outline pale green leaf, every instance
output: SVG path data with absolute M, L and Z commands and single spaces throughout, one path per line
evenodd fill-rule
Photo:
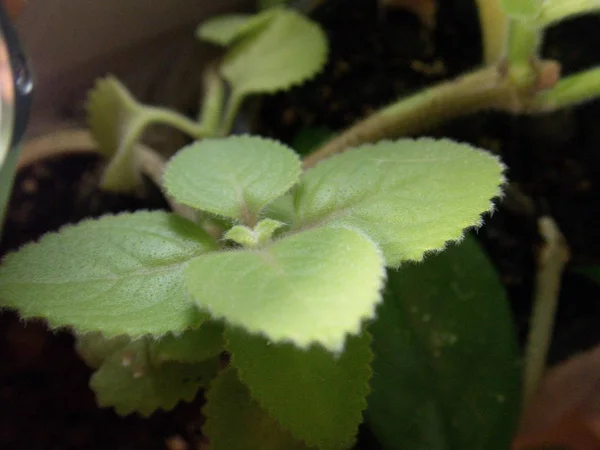
M 197 38 L 221 46 L 228 46 L 232 44 L 237 40 L 253 33 L 259 32 L 262 28 L 266 26 L 276 13 L 273 9 L 256 15 L 244 14 L 234 14 L 216 17 L 208 20 L 203 23 L 197 28 L 196 33 Z
M 168 334 L 156 341 L 150 343 L 149 349 L 152 361 L 157 364 L 167 361 L 174 361 L 190 363 L 201 362 L 218 355 L 224 350 L 223 325 L 219 323 L 211 321 L 205 321 L 197 328 L 187 330 L 180 335 Z
M 505 13 L 509 16 L 518 19 L 532 20 L 537 18 L 541 13 L 544 1 L 545 0 L 500 0 L 500 4 Z
M 128 91 L 115 77 L 110 76 L 98 81 L 88 95 L 86 107 L 88 126 L 92 135 L 98 146 L 98 150 L 110 161 L 105 171 L 102 185 L 106 190 L 125 191 L 133 189 L 140 183 L 140 176 L 134 165 L 134 147 L 148 121 L 144 111 L 144 107 L 137 102 Z
M 300 162 L 297 155 L 290 149 L 275 141 L 251 136 L 236 136 L 223 139 L 206 139 L 188 146 L 178 152 L 169 162 L 164 177 L 164 184 L 168 193 L 180 203 L 218 215 L 238 219 L 253 226 L 262 208 L 273 200 L 286 193 L 298 180 L 301 172 Z
M 388 266 L 398 266 L 403 260 L 420 260 L 427 251 L 443 248 L 448 241 L 461 239 L 465 228 L 481 224 L 481 214 L 492 209 L 491 199 L 501 194 L 500 187 L 504 180 L 503 167 L 498 158 L 468 145 L 446 140 L 423 139 L 405 139 L 364 145 L 327 160 L 307 172 L 295 190 L 296 222 L 293 228 L 299 230 L 326 224 L 343 225 L 361 230 L 377 243 L 383 251 Z
M 443 252 L 429 257 L 422 263 L 408 263 L 389 273 L 388 291 L 375 321 L 369 328 L 373 334 L 373 349 L 375 356 L 367 416 L 371 428 L 386 449 L 437 450 L 459 449 L 464 450 L 505 450 L 509 448 L 520 410 L 520 366 L 516 336 L 508 302 L 495 270 L 474 239 L 468 236 L 462 243 L 453 245 Z
M 369 346 L 370 337 L 365 331 L 357 336 L 349 336 L 345 351 L 340 355 L 333 355 L 321 347 L 313 346 L 304 351 L 290 344 L 273 344 L 262 337 L 250 335 L 238 329 L 234 330 L 227 328 L 225 334 L 228 349 L 232 355 L 232 365 L 238 368 L 240 379 L 249 387 L 252 397 L 297 438 L 321 449 L 349 449 L 356 437 L 369 390 L 368 382 L 371 375 L 370 363 L 372 356 Z
M 118 351 L 130 343 L 130 338 L 126 336 L 118 336 L 111 338 L 107 338 L 100 332 L 88 332 L 76 336 L 75 348 L 78 354 L 89 367 L 96 369 L 100 367 L 104 361 L 114 353 Z
M 98 404 L 102 407 L 114 407 L 118 414 L 125 415 L 136 412 L 144 416 L 149 415 L 158 409 L 170 410 L 181 400 L 190 401 L 194 398 L 199 388 L 207 386 L 217 373 L 220 363 L 218 358 L 194 364 L 188 364 L 176 362 L 166 362 L 158 366 L 153 366 L 149 358 L 149 339 L 142 339 L 132 343 L 109 357 L 93 375 L 89 384 L 96 394 Z
M 373 317 L 376 305 L 380 300 L 380 290 L 384 280 L 383 260 L 380 252 L 370 240 L 354 230 L 343 228 L 319 228 L 283 238 L 263 248 L 254 250 L 247 249 L 208 254 L 191 261 L 185 271 L 185 284 L 198 306 L 216 318 L 225 318 L 228 323 L 244 327 L 249 332 L 263 334 L 273 341 L 290 341 L 300 347 L 307 347 L 313 343 L 320 343 L 333 352 L 342 351 L 347 333 L 358 333 L 363 321 Z
M 206 405 L 203 409 L 203 415 L 207 418 L 202 430 L 210 441 L 210 450 L 308 450 L 309 448 L 299 441 L 294 439 L 289 432 L 281 428 L 279 424 L 251 398 L 247 387 L 243 385 L 237 377 L 235 369 L 229 368 L 220 374 L 213 382 L 207 393 Z
M 23 318 L 45 317 L 53 327 L 73 326 L 77 332 L 102 331 L 108 337 L 127 335 L 135 337 L 147 334 L 162 335 L 170 331 L 182 331 L 199 323 L 201 315 L 186 296 L 183 287 L 183 268 L 190 259 L 216 248 L 211 238 L 198 226 L 176 215 L 158 211 L 130 213 L 84 221 L 77 225 L 64 227 L 60 232 L 47 234 L 37 243 L 28 244 L 14 254 L 8 255 L 0 269 L 0 305 L 17 309 Z
M 327 39 L 325 34 L 317 23 L 300 14 L 290 10 L 277 10 L 277 13 L 260 32 L 243 40 L 232 48 L 221 65 L 221 73 L 231 85 L 233 97 L 242 98 L 248 94 L 271 93 L 289 88 L 315 76 L 325 64 L 327 55 Z

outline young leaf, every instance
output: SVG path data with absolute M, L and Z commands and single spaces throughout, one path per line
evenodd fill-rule
M 270 202 L 282 195 L 296 183 L 301 173 L 301 166 L 297 155 L 290 149 L 275 141 L 251 136 L 237 136 L 224 139 L 207 139 L 190 145 L 179 151 L 169 162 L 164 177 L 165 188 L 178 202 L 211 213 L 244 221 L 248 225 L 254 225 L 262 208 Z
M 196 35 L 198 39 L 222 46 L 229 46 L 241 38 L 261 30 L 276 14 L 276 10 L 268 10 L 256 15 L 242 14 L 235 14 L 217 17 L 210 19 L 199 26 L 196 31 Z
M 124 86 L 115 77 L 108 77 L 98 81 L 93 90 L 89 93 L 86 106 L 88 117 L 88 125 L 92 135 L 98 145 L 98 149 L 110 162 L 105 171 L 103 187 L 109 190 L 125 191 L 134 189 L 139 184 L 139 173 L 135 170 L 133 149 L 148 121 L 143 106 L 138 103 Z
M 307 446 L 292 437 L 289 432 L 281 428 L 279 424 L 251 398 L 247 387 L 242 384 L 238 378 L 234 369 L 229 368 L 216 377 L 207 393 L 207 400 L 203 411 L 206 421 L 203 427 L 204 434 L 209 438 L 211 450 L 231 450 L 235 449 L 254 450 L 310 450 Z
M 306 81 L 316 75 L 325 64 L 327 53 L 327 38 L 319 25 L 300 14 L 290 10 L 280 9 L 259 32 L 248 37 L 232 48 L 221 65 L 221 73 L 231 86 L 233 97 L 239 100 L 250 94 L 269 93 L 287 89 L 295 85 Z
M 111 338 L 107 338 L 100 332 L 88 332 L 76 336 L 76 340 L 75 347 L 78 354 L 90 368 L 98 369 L 107 358 L 130 343 L 130 339 L 126 336 L 119 336 Z
M 45 317 L 53 327 L 72 326 L 79 332 L 101 331 L 108 337 L 123 335 L 137 337 L 147 334 L 162 335 L 170 331 L 183 331 L 201 321 L 201 315 L 186 296 L 183 289 L 182 270 L 189 260 L 217 247 L 211 238 L 198 226 L 178 216 L 163 212 L 140 212 L 84 221 L 77 225 L 64 227 L 59 233 L 49 233 L 38 242 L 27 245 L 14 254 L 8 255 L 0 269 L 0 297 L 2 306 L 18 309 L 23 318 Z
M 154 363 L 161 363 L 167 361 L 175 361 L 188 363 L 201 362 L 218 355 L 224 351 L 223 325 L 219 323 L 211 321 L 205 321 L 197 328 L 187 330 L 178 336 L 170 333 L 158 340 L 150 343 L 149 348 L 151 359 Z
M 537 18 L 541 12 L 544 0 L 500 0 L 501 7 L 508 16 L 514 18 L 524 20 L 533 20 Z
M 324 449 L 341 449 L 350 448 L 357 434 L 358 426 L 362 421 L 362 412 L 366 407 L 366 397 L 369 392 L 370 364 L 372 356 L 369 346 L 371 337 L 365 331 L 357 336 L 349 336 L 345 351 L 337 357 L 318 346 L 313 346 L 306 350 L 299 349 L 291 344 L 272 344 L 261 336 L 253 336 L 241 330 L 227 328 L 225 334 L 228 349 L 232 355 L 232 364 L 239 369 L 239 377 L 249 389 L 251 394 L 282 426 L 290 431 L 296 438 L 301 439 L 309 445 Z
M 136 412 L 144 416 L 148 416 L 158 409 L 170 410 L 181 400 L 190 401 L 194 398 L 199 388 L 207 386 L 219 369 L 219 358 L 214 358 L 210 360 L 195 364 L 187 364 L 176 362 L 166 362 L 158 366 L 152 365 L 149 356 L 148 339 L 141 339 L 130 344 L 126 347 L 115 353 L 104 362 L 98 371 L 94 373 L 89 384 L 96 394 L 98 404 L 102 407 L 114 407 L 118 414 L 125 415 Z
M 388 292 L 379 310 L 377 319 L 371 326 L 374 354 L 372 387 L 367 414 L 370 426 L 386 449 L 421 449 L 508 450 L 520 408 L 520 375 L 519 358 L 514 329 L 507 300 L 494 269 L 471 236 L 459 244 L 453 245 L 443 252 L 429 257 L 423 264 L 405 264 L 396 272 L 389 272 Z
M 383 251 L 388 266 L 396 267 L 404 260 L 420 260 L 426 251 L 442 249 L 447 241 L 461 239 L 464 228 L 481 224 L 480 214 L 492 208 L 491 199 L 501 193 L 500 186 L 503 182 L 503 166 L 496 157 L 467 145 L 451 141 L 424 138 L 416 140 L 406 139 L 364 145 L 327 160 L 307 172 L 295 190 L 296 220 L 293 229 L 303 229 L 323 224 L 344 225 L 361 230 L 377 243 Z
M 252 333 L 261 333 L 273 341 L 290 341 L 302 348 L 316 342 L 335 352 L 342 351 L 347 334 L 358 333 L 363 321 L 373 317 L 375 306 L 379 302 L 384 273 L 382 256 L 377 248 L 370 240 L 354 230 L 343 228 L 318 228 L 282 238 L 263 248 L 254 250 L 247 249 L 203 255 L 192 261 L 185 270 L 185 284 L 198 306 L 216 318 L 224 318 L 230 324 L 241 326 Z

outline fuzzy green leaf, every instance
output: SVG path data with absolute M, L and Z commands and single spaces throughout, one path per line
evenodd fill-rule
M 500 4 L 505 13 L 509 16 L 518 19 L 530 20 L 535 19 L 540 15 L 543 5 L 544 0 L 500 0 Z
M 289 344 L 273 344 L 262 337 L 250 335 L 241 330 L 227 328 L 225 334 L 228 349 L 232 355 L 232 365 L 238 368 L 240 378 L 249 388 L 252 396 L 285 428 L 289 430 L 295 437 L 321 449 L 343 449 L 350 448 L 357 434 L 358 426 L 362 421 L 362 412 L 366 407 L 366 397 L 369 392 L 368 382 L 371 375 L 370 363 L 372 356 L 369 346 L 370 336 L 365 332 L 357 336 L 349 336 L 345 351 L 336 357 L 319 346 L 312 346 L 306 351 Z
M 143 106 L 136 101 L 125 87 L 114 77 L 110 76 L 98 81 L 93 89 L 89 92 L 86 106 L 88 125 L 92 135 L 98 145 L 98 149 L 110 162 L 105 171 L 102 185 L 106 190 L 125 191 L 134 189 L 140 183 L 140 175 L 135 168 L 134 157 L 134 147 L 148 121 Z
M 39 242 L 26 245 L 17 252 L 6 257 L 0 269 L 0 305 L 18 309 L 23 318 L 45 317 L 53 327 L 73 326 L 77 332 L 102 331 L 108 337 L 123 335 L 137 337 L 147 334 L 162 335 L 170 331 L 182 331 L 199 323 L 201 315 L 185 295 L 182 276 L 184 266 L 191 259 L 215 248 L 214 242 L 203 230 L 191 222 L 172 214 L 161 212 L 138 212 L 85 221 L 75 226 L 67 226 L 59 232 L 46 235 Z
M 388 292 L 370 329 L 373 334 L 373 349 L 375 356 L 367 416 L 372 429 L 386 449 L 469 450 L 508 450 L 520 408 L 520 365 L 515 333 L 507 299 L 494 269 L 473 238 L 469 236 L 460 244 L 451 246 L 442 253 L 430 257 L 420 264 L 410 263 L 389 274 Z
M 203 411 L 206 421 L 203 427 L 203 431 L 210 441 L 210 450 L 231 450 L 235 449 L 246 450 L 308 450 L 307 446 L 292 437 L 289 432 L 281 428 L 279 424 L 251 398 L 247 387 L 242 384 L 238 378 L 235 370 L 230 368 L 226 370 L 215 379 L 207 393 L 207 401 Z
M 132 343 L 114 354 L 105 361 L 98 371 L 94 373 L 89 384 L 96 394 L 98 404 L 102 407 L 114 407 L 118 414 L 125 415 L 136 412 L 144 416 L 149 415 L 158 409 L 171 410 L 180 400 L 191 401 L 200 387 L 206 387 L 217 372 L 219 367 L 219 359 L 215 358 L 201 363 L 193 364 L 187 364 L 176 362 L 166 362 L 158 366 L 153 365 L 149 357 L 149 339 L 142 339 Z
M 327 55 L 327 38 L 319 25 L 300 14 L 290 10 L 277 10 L 277 12 L 260 32 L 243 40 L 232 48 L 221 65 L 221 73 L 231 86 L 233 97 L 240 99 L 250 94 L 271 93 L 289 88 L 295 85 L 306 81 L 316 75 L 324 66 Z
M 203 23 L 197 28 L 196 33 L 197 38 L 221 46 L 229 46 L 241 38 L 259 31 L 268 24 L 268 23 L 274 16 L 277 11 L 271 10 L 254 15 L 244 14 L 234 14 L 216 17 L 209 20 Z
M 89 332 L 76 336 L 76 341 L 75 346 L 76 350 L 79 355 L 89 367 L 96 369 L 100 367 L 105 360 L 117 351 L 118 351 L 130 343 L 130 339 L 126 336 L 118 336 L 111 338 L 107 338 L 100 332 Z
M 275 141 L 251 136 L 237 136 L 224 139 L 207 139 L 190 145 L 179 151 L 169 162 L 164 177 L 165 186 L 168 193 L 180 203 L 218 215 L 241 220 L 249 224 L 256 221 L 260 212 L 263 207 L 289 190 L 298 181 L 301 171 L 301 166 L 297 155 L 290 149 Z
M 156 363 L 161 363 L 167 361 L 175 361 L 188 363 L 201 362 L 218 355 L 224 351 L 223 325 L 219 323 L 211 321 L 205 321 L 197 328 L 188 330 L 177 336 L 171 333 L 150 344 L 150 352 L 152 361 Z
M 382 256 L 374 244 L 358 232 L 344 228 L 319 228 L 283 238 L 261 249 L 248 249 L 208 254 L 191 261 L 185 271 L 185 284 L 198 306 L 216 318 L 225 318 L 229 324 L 241 326 L 252 333 L 260 333 L 277 342 L 290 341 L 302 348 L 316 342 L 335 352 L 342 351 L 347 333 L 358 333 L 364 320 L 372 318 L 380 296 L 384 273 Z
M 503 166 L 496 157 L 467 145 L 451 141 L 424 138 L 416 140 L 406 139 L 364 145 L 327 160 L 305 174 L 295 192 L 296 218 L 294 229 L 303 229 L 324 224 L 344 225 L 361 230 L 377 243 L 383 251 L 388 265 L 395 267 L 405 260 L 420 260 L 427 251 L 443 248 L 448 241 L 461 239 L 465 228 L 482 224 L 480 214 L 492 208 L 491 199 L 501 194 L 500 186 L 503 182 Z

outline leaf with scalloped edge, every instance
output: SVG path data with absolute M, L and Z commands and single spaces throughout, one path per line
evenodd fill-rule
M 324 227 L 284 237 L 262 248 L 235 250 L 204 255 L 190 262 L 185 271 L 185 285 L 198 307 L 218 319 L 224 318 L 227 323 L 243 327 L 250 332 L 263 334 L 274 342 L 289 341 L 306 349 L 311 343 L 319 343 L 334 353 L 342 351 L 347 334 L 359 333 L 363 321 L 373 317 L 375 308 L 380 301 L 385 272 L 381 252 L 369 239 L 356 231 L 345 228 L 330 228 Z
M 192 401 L 200 387 L 206 387 L 218 372 L 220 362 L 218 357 L 200 363 L 190 364 L 169 361 L 159 365 L 154 365 L 149 357 L 149 339 L 145 338 L 134 342 L 110 356 L 93 375 L 89 384 L 96 394 L 98 404 L 102 407 L 114 407 L 118 414 L 125 415 L 136 412 L 144 416 L 148 416 L 158 409 L 170 410 L 180 401 Z
M 183 148 L 168 163 L 164 177 L 165 190 L 180 203 L 214 214 L 249 222 L 256 221 L 262 208 L 289 190 L 299 179 L 301 172 L 301 164 L 295 152 L 276 141 L 248 135 L 217 139 L 206 139 Z
M 102 332 L 88 332 L 76 335 L 75 348 L 78 354 L 85 363 L 90 367 L 95 369 L 99 368 L 106 359 L 116 352 L 128 345 L 132 340 L 126 336 L 118 336 L 110 338 L 105 337 Z
M 173 331 L 183 331 L 202 320 L 202 315 L 185 294 L 183 287 L 183 269 L 189 260 L 208 251 L 216 250 L 216 245 L 204 230 L 191 222 L 173 214 L 158 211 L 129 213 L 88 220 L 72 226 L 64 227 L 60 232 L 47 234 L 39 242 L 26 245 L 17 252 L 6 257 L 0 269 L 0 305 L 17 309 L 23 318 L 44 317 L 54 327 L 73 326 L 77 332 L 102 331 L 108 338 L 124 334 L 137 338 L 145 334 L 160 335 Z
M 448 241 L 461 239 L 466 228 L 481 225 L 481 214 L 494 208 L 491 200 L 501 194 L 504 167 L 497 157 L 468 145 L 445 139 L 440 140 L 422 138 L 417 140 L 405 139 L 364 145 L 333 157 L 305 173 L 295 190 L 296 222 L 293 229 L 300 230 L 326 224 L 352 227 L 362 231 L 377 243 L 384 253 L 388 265 L 394 267 L 406 260 L 421 260 L 425 252 L 442 249 Z
M 247 387 L 238 379 L 235 369 L 229 368 L 218 375 L 211 385 L 206 395 L 206 403 L 203 409 L 203 414 L 206 419 L 202 429 L 204 434 L 209 438 L 211 450 L 232 450 L 236 449 L 245 450 L 310 450 L 305 444 L 293 438 L 289 432 L 285 430 L 265 411 L 251 397 Z
M 150 352 L 152 361 L 156 363 L 161 363 L 167 361 L 174 361 L 190 363 L 200 362 L 218 355 L 224 351 L 223 324 L 208 320 L 202 323 L 198 328 L 189 329 L 178 335 L 170 333 L 160 338 L 156 341 L 150 343 Z
M 261 13 L 252 15 L 248 14 L 233 14 L 215 17 L 203 22 L 196 30 L 196 35 L 198 39 L 222 46 L 228 46 L 240 39 L 255 32 L 259 32 L 273 17 L 277 12 L 274 10 L 269 10 Z
M 243 39 L 229 51 L 220 67 L 221 74 L 231 85 L 233 97 L 239 100 L 250 94 L 272 93 L 290 88 L 314 77 L 322 68 L 326 61 L 328 48 L 327 37 L 319 25 L 295 11 L 282 9 L 278 11 L 259 32 Z
M 349 336 L 345 349 L 340 355 L 334 355 L 319 346 L 312 346 L 305 351 L 290 344 L 273 344 L 262 337 L 250 335 L 242 330 L 227 328 L 225 334 L 228 349 L 232 355 L 232 365 L 239 369 L 239 377 L 249 389 L 252 396 L 286 429 L 309 445 L 324 449 L 339 449 L 350 448 L 357 434 L 359 425 L 362 421 L 362 412 L 367 406 L 366 398 L 369 392 L 370 366 L 372 355 L 370 348 L 370 335 L 363 331 L 359 336 Z
M 97 81 L 95 86 L 88 94 L 86 105 L 88 126 L 93 137 L 98 145 L 98 150 L 110 161 L 105 171 L 101 186 L 107 190 L 126 191 L 134 189 L 140 183 L 140 176 L 135 167 L 134 158 L 134 147 L 148 121 L 144 106 L 137 102 L 123 84 L 112 75 Z

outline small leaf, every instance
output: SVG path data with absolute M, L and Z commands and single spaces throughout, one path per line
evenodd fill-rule
M 396 267 L 404 260 L 421 260 L 425 252 L 443 248 L 448 241 L 461 239 L 465 228 L 482 224 L 480 214 L 493 208 L 491 199 L 501 194 L 500 186 L 503 182 L 503 166 L 496 157 L 467 145 L 451 141 L 425 138 L 417 140 L 404 139 L 360 146 L 323 162 L 306 173 L 295 190 L 296 223 L 292 229 L 302 229 L 325 224 L 343 225 L 361 230 L 377 243 L 383 251 L 388 266 Z
M 370 329 L 373 335 L 373 351 L 375 355 L 367 416 L 372 429 L 386 449 L 469 450 L 508 450 L 520 409 L 520 368 L 515 332 L 506 297 L 494 269 L 471 236 L 458 245 L 453 245 L 443 252 L 429 257 L 421 264 L 410 263 L 402 266 L 399 271 L 389 273 L 388 292 Z
M 300 14 L 290 10 L 277 10 L 276 14 L 260 32 L 250 36 L 232 48 L 221 65 L 221 73 L 231 85 L 233 97 L 242 98 L 249 94 L 270 93 L 290 88 L 315 76 L 325 64 L 327 55 L 327 38 L 319 25 Z
M 219 323 L 211 321 L 205 321 L 197 328 L 187 330 L 178 336 L 170 333 L 156 341 L 150 343 L 150 347 L 151 360 L 156 364 L 162 363 L 166 361 L 176 361 L 184 363 L 190 363 L 201 362 L 218 355 L 224 351 L 223 325 Z
M 92 135 L 98 145 L 98 150 L 111 161 L 105 170 L 103 182 L 103 188 L 117 191 L 126 191 L 135 188 L 139 182 L 139 173 L 135 170 L 133 149 L 137 141 L 148 121 L 143 106 L 136 101 L 125 87 L 115 78 L 111 76 L 98 81 L 93 89 L 89 94 L 86 106 L 88 117 L 88 125 Z
M 261 336 L 252 336 L 238 329 L 234 330 L 227 328 L 225 333 L 228 349 L 232 354 L 232 364 L 239 369 L 239 377 L 249 388 L 252 396 L 285 428 L 289 430 L 296 438 L 301 439 L 309 445 L 324 449 L 343 449 L 350 448 L 355 439 L 359 425 L 362 421 L 362 412 L 366 407 L 366 397 L 369 392 L 370 364 L 372 356 L 369 346 L 371 337 L 365 332 L 358 336 L 349 336 L 345 351 L 336 357 L 317 345 L 303 351 L 290 344 L 272 344 Z
M 59 233 L 49 233 L 38 242 L 27 245 L 14 254 L 8 255 L 0 269 L 0 297 L 2 306 L 18 309 L 23 318 L 45 317 L 53 327 L 73 326 L 77 332 L 102 331 L 108 337 L 123 335 L 138 337 L 146 334 L 161 335 L 171 331 L 182 331 L 200 322 L 201 315 L 185 295 L 182 282 L 182 270 L 189 260 L 216 247 L 211 238 L 198 226 L 178 216 L 163 212 L 140 212 L 84 221 L 77 225 L 64 227 Z
M 119 336 L 111 338 L 107 338 L 100 332 L 89 332 L 76 336 L 76 340 L 75 347 L 78 354 L 88 366 L 95 369 L 99 368 L 106 359 L 130 343 L 130 339 L 126 336 Z
M 307 347 L 316 341 L 335 353 L 342 350 L 347 334 L 358 333 L 364 320 L 373 317 L 375 306 L 379 302 L 384 272 L 381 254 L 371 241 L 355 231 L 343 228 L 319 228 L 283 238 L 263 248 L 254 250 L 247 249 L 209 254 L 196 259 L 185 269 L 185 284 L 199 307 L 218 319 L 225 318 L 228 323 L 244 327 L 249 332 L 263 334 L 273 341 L 291 341 L 299 347 Z
M 532 20 L 537 18 L 540 14 L 545 0 L 500 0 L 501 7 L 508 16 L 514 18 L 524 20 Z
M 209 438 L 211 450 L 232 450 L 236 449 L 245 450 L 308 450 L 307 446 L 293 438 L 288 431 L 282 429 L 278 423 L 251 398 L 247 387 L 242 384 L 236 375 L 236 371 L 230 368 L 221 373 L 214 381 L 207 393 L 207 400 L 203 411 L 206 421 L 203 427 L 204 434 Z
M 96 394 L 98 404 L 102 407 L 114 407 L 118 414 L 125 415 L 136 412 L 144 416 L 148 416 L 158 409 L 170 410 L 181 400 L 190 401 L 194 398 L 199 388 L 207 386 L 219 369 L 219 359 L 215 358 L 201 363 L 193 364 L 187 364 L 176 362 L 167 362 L 157 366 L 152 365 L 149 358 L 148 347 L 149 343 L 147 339 L 142 339 L 129 345 L 108 358 L 100 368 L 91 378 L 90 385 Z
M 224 139 L 207 139 L 190 145 L 179 151 L 169 162 L 164 177 L 165 189 L 180 203 L 208 212 L 226 217 L 239 219 L 253 226 L 259 214 L 263 207 L 289 190 L 298 181 L 301 171 L 301 166 L 297 155 L 290 149 L 275 141 L 252 136 L 237 136 Z
M 277 11 L 272 10 L 253 15 L 247 14 L 234 14 L 213 18 L 203 23 L 197 28 L 196 33 L 197 38 L 221 46 L 229 46 L 241 38 L 259 31 L 268 24 L 268 23 L 274 16 Z

